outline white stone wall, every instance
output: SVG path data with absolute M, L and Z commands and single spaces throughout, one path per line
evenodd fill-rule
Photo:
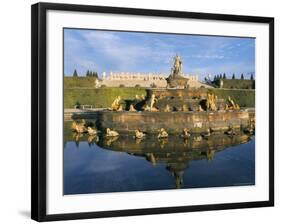
M 164 88 L 168 85 L 167 84 L 166 78 L 170 75 L 167 74 L 161 73 L 138 73 L 118 72 L 120 73 L 115 72 L 111 72 L 107 75 L 104 71 L 102 77 L 102 81 L 100 81 L 97 85 L 97 87 L 104 85 L 108 87 L 117 87 L 121 86 L 130 87 L 134 87 L 138 85 L 141 87 L 151 87 L 152 85 L 156 85 L 156 87 L 160 88 Z M 185 77 L 189 78 L 191 82 L 198 81 L 198 77 L 194 75 L 187 75 L 186 73 Z

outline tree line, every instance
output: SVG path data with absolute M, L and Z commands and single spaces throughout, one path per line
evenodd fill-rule
M 98 73 L 94 71 L 88 70 L 87 70 L 85 74 L 86 77 L 93 77 L 98 78 Z M 78 74 L 76 69 L 74 69 L 73 76 L 74 77 L 78 77 Z
M 212 81 L 216 81 L 222 79 L 228 79 L 225 73 L 217 75 L 215 75 L 214 78 L 214 80 Z M 234 80 L 236 79 L 235 73 L 233 73 L 231 79 Z M 240 77 L 240 80 L 244 80 L 244 74 L 242 73 Z M 254 80 L 254 78 L 253 73 L 252 75 L 251 73 L 250 80 Z

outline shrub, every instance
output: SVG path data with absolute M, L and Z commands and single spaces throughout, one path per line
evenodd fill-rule
M 80 109 L 81 107 L 81 105 L 79 101 L 76 101 L 75 106 L 76 109 Z

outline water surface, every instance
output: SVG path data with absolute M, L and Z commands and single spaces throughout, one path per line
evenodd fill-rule
M 206 139 L 199 136 L 194 136 L 190 139 L 184 140 L 178 136 L 169 136 L 169 140 L 163 140 L 159 141 L 155 136 L 150 136 L 141 141 L 137 141 L 130 136 L 121 136 L 116 139 L 108 139 L 100 136 L 98 140 L 84 135 L 77 136 L 72 134 L 65 137 L 64 152 L 64 194 L 74 194 L 97 193 L 154 190 L 184 188 L 215 187 L 230 186 L 251 185 L 255 185 L 255 141 L 254 136 L 251 137 L 244 134 L 231 137 L 224 135 L 215 135 Z

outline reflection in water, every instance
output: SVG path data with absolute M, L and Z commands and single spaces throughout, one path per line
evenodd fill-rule
M 97 135 L 89 135 L 87 140 L 89 145 L 94 145 L 92 144 L 99 141 L 99 136 Z
M 111 146 L 112 143 L 116 141 L 119 137 L 120 136 L 116 136 L 112 137 L 106 137 L 105 140 L 105 145 L 107 146 Z
M 193 135 L 189 138 L 183 138 L 180 136 L 170 136 L 164 139 L 158 139 L 157 136 L 149 135 L 142 139 L 137 139 L 130 135 L 122 135 L 114 137 L 94 136 L 79 134 L 72 135 L 72 133 L 64 136 L 65 140 L 64 157 L 64 194 L 71 194 L 148 190 L 170 189 L 181 188 L 204 187 L 244 185 L 251 185 L 255 183 L 255 172 L 254 153 L 255 143 L 254 138 L 242 133 L 232 136 L 228 136 L 224 134 L 213 134 L 205 138 L 199 135 Z

